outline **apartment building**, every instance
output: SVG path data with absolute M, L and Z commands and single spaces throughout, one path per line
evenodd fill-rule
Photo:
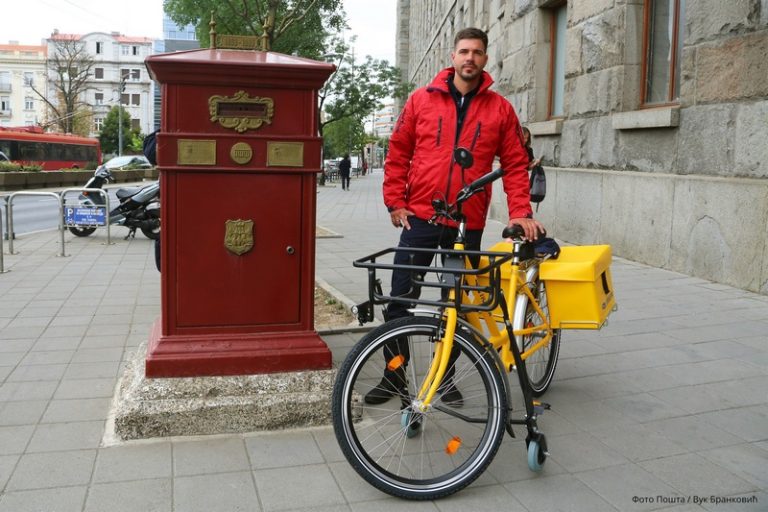
M 397 64 L 407 79 L 424 86 L 440 68 L 449 66 L 455 32 L 473 25 L 489 33 L 487 69 L 495 80 L 494 89 L 509 99 L 533 134 L 534 155 L 542 157 L 547 170 L 548 195 L 537 214 L 556 238 L 579 244 L 610 243 L 618 256 L 768 295 L 768 121 L 768 3 L 764 0 L 715 1 L 681 0 L 398 0 Z M 504 194 L 494 193 L 492 216 L 505 220 Z
M 84 35 L 74 34 L 63 34 L 55 31 L 47 40 L 48 56 L 54 55 L 57 41 L 75 40 L 82 44 L 88 56 L 93 59 L 94 63 L 85 96 L 85 102 L 92 107 L 93 117 L 91 136 L 97 136 L 101 130 L 107 114 L 112 107 L 120 103 L 132 119 L 132 127 L 138 129 L 143 133 L 151 133 L 154 129 L 154 104 L 152 94 L 152 82 L 144 65 L 144 59 L 153 53 L 153 42 L 151 38 L 126 36 L 115 32 L 92 32 Z
M 41 98 L 32 91 L 33 85 L 45 95 L 47 88 L 45 73 L 45 66 L 47 55 L 47 47 L 43 45 L 21 45 L 11 40 L 8 44 L 0 44 L 0 126 L 26 126 L 39 124 L 45 117 L 45 105 Z

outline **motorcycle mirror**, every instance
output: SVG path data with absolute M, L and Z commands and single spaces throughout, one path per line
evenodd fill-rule
M 454 159 L 461 167 L 465 169 L 471 167 L 473 164 L 473 156 L 471 152 L 467 149 L 462 147 L 457 147 L 454 151 Z

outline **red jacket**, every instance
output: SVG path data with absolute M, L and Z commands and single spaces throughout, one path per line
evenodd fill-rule
M 422 219 L 429 220 L 434 213 L 431 202 L 434 197 L 443 198 L 448 193 L 448 201 L 452 203 L 461 187 L 491 171 L 495 156 L 499 156 L 501 166 L 506 171 L 502 179 L 507 198 L 510 219 L 531 216 L 528 174 L 528 155 L 522 143 L 522 132 L 517 116 L 511 104 L 499 94 L 489 89 L 494 80 L 484 71 L 480 89 L 469 105 L 460 136 L 456 145 L 457 109 L 448 87 L 448 80 L 452 80 L 455 72 L 452 66 L 440 72 L 429 86 L 416 90 L 409 98 L 399 117 L 390 140 L 385 169 L 383 192 L 385 205 L 390 209 L 406 208 Z M 491 197 L 492 186 L 488 185 L 484 193 L 477 194 L 464 203 L 463 211 L 467 218 L 467 229 L 480 229 L 484 228 Z M 462 176 L 460 165 L 454 164 L 451 173 L 452 153 L 457 145 L 471 150 L 475 163 Z

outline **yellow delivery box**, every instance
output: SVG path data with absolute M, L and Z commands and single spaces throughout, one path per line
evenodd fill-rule
M 573 246 L 563 247 L 558 258 L 544 261 L 540 266 L 540 278 L 545 281 L 552 328 L 569 329 L 599 329 L 604 323 L 611 311 L 615 309 L 615 299 L 610 270 L 611 258 L 611 249 L 609 245 L 595 245 L 593 246 Z

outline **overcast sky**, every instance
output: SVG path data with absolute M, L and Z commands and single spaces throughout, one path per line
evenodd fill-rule
M 24 44 L 38 45 L 56 29 L 63 33 L 83 34 L 96 31 L 109 32 L 117 31 L 125 35 L 155 38 L 162 38 L 162 0 L 2 0 L 2 23 L 0 27 L 0 45 L 12 40 Z M 395 50 L 396 0 L 343 0 L 351 29 L 348 33 L 358 36 L 355 48 L 356 55 L 361 59 L 367 54 L 379 59 L 385 59 L 394 64 Z

